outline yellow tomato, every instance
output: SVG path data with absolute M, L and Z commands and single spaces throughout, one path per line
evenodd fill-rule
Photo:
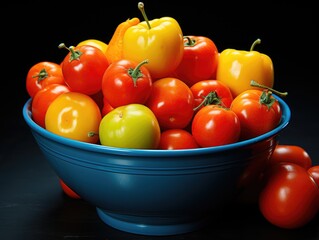
M 79 45 L 76 46 L 88 45 L 96 47 L 100 49 L 105 55 L 108 46 L 109 45 L 104 42 L 96 39 L 86 39 L 88 40 L 84 40 L 77 44 Z
M 60 95 L 50 104 L 47 110 L 45 117 L 45 128 L 49 131 L 58 135 L 75 140 L 93 143 L 97 143 L 99 139 L 99 126 L 101 119 L 101 113 L 99 108 L 96 102 L 92 98 L 85 94 L 76 92 L 68 92 Z

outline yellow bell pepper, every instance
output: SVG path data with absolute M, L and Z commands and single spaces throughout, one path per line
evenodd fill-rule
M 172 73 L 182 60 L 184 48 L 183 36 L 181 28 L 178 22 L 173 17 L 163 17 L 149 21 L 145 13 L 143 3 L 139 2 L 138 6 L 142 13 L 145 20 L 127 29 L 123 38 L 123 58 L 133 61 L 140 62 L 148 59 L 147 67 L 153 79 L 157 79 L 165 77 Z
M 221 52 L 219 57 L 219 61 L 217 70 L 216 79 L 221 81 L 228 85 L 234 97 L 235 97 L 245 90 L 259 88 L 250 85 L 251 81 L 253 80 L 261 84 L 272 88 L 274 84 L 274 76 L 273 63 L 271 59 L 268 55 L 253 50 L 256 44 L 261 43 L 260 39 L 257 39 L 252 45 L 250 51 L 239 50 L 231 49 L 226 49 Z

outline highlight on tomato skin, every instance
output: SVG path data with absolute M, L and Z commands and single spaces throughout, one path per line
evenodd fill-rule
M 286 229 L 295 229 L 300 228 L 306 225 L 318 214 L 319 206 L 319 193 L 318 186 L 305 168 L 295 163 L 281 162 L 273 165 L 267 169 L 266 179 L 265 184 L 259 195 L 258 204 L 260 210 L 265 219 L 275 226 Z
M 186 149 L 199 148 L 199 146 L 194 137 L 191 133 L 184 129 L 167 129 L 169 130 L 162 131 L 159 145 L 159 149 L 167 150 Z
M 296 145 L 278 144 L 275 148 L 273 153 L 270 159 L 270 164 L 274 164 L 278 162 L 290 162 L 295 163 L 305 168 L 305 169 L 309 169 L 312 165 L 312 160 L 309 154 L 303 147 Z

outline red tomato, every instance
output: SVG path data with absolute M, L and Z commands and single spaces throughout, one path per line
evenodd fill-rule
M 280 162 L 267 169 L 266 179 L 266 183 L 259 195 L 259 208 L 262 214 L 268 221 L 274 225 L 282 228 L 291 229 L 302 227 L 311 221 L 317 213 L 319 208 L 319 192 L 318 187 L 309 174 L 306 169 L 297 164 L 291 163 Z
M 274 164 L 278 162 L 290 162 L 295 163 L 305 168 L 305 169 L 309 169 L 312 165 L 312 161 L 309 155 L 305 149 L 299 146 L 293 145 L 277 145 L 270 159 L 270 164 Z
M 103 98 L 103 106 L 101 110 L 101 113 L 102 117 L 104 116 L 112 110 L 114 109 L 109 103 L 106 98 Z
M 238 141 L 240 134 L 240 124 L 239 119 L 233 111 L 228 108 L 224 108 L 217 105 L 207 105 L 200 109 L 195 115 L 192 122 L 192 134 L 198 144 L 202 147 L 209 147 L 223 145 L 233 143 Z
M 66 84 L 70 87 L 71 91 L 83 93 L 88 95 L 92 95 L 100 91 L 102 87 L 102 79 L 103 75 L 109 64 L 104 53 L 99 48 L 89 45 L 79 45 L 81 46 L 67 48 L 69 52 L 65 57 L 62 63 L 62 70 Z M 59 48 L 66 48 L 64 44 L 60 44 Z
M 59 182 L 62 189 L 65 194 L 70 197 L 76 199 L 81 199 L 81 197 L 69 187 L 68 187 L 62 179 L 59 179 Z
M 65 85 L 57 84 L 51 84 L 46 86 L 37 92 L 32 100 L 31 108 L 32 116 L 33 120 L 39 125 L 44 128 L 45 128 L 45 115 L 49 106 L 54 99 L 61 94 L 65 92 L 70 92 L 69 88 Z
M 200 108 L 206 105 L 210 105 L 212 104 L 216 105 L 220 105 L 224 107 L 230 107 L 232 100 L 233 102 L 233 97 L 230 90 L 227 85 L 220 81 L 216 80 L 203 80 L 196 83 L 190 87 L 191 90 L 194 96 L 195 109 L 196 108 Z
M 243 140 L 252 138 L 258 136 L 267 132 L 275 128 L 279 123 L 281 119 L 282 113 L 281 108 L 279 103 L 269 91 L 251 89 L 243 92 L 235 97 L 230 107 L 232 111 L 234 111 L 239 118 L 241 126 L 241 134 L 240 139 Z
M 144 61 L 140 63 L 136 63 L 128 60 L 123 59 L 114 62 L 107 68 L 103 76 L 102 83 L 102 91 L 104 96 L 111 106 L 115 108 L 121 106 L 129 104 L 134 103 L 144 104 L 148 98 L 151 92 L 152 84 L 152 79 L 147 67 L 143 65 L 148 63 L 148 61 Z
M 30 97 L 34 97 L 34 96 L 38 91 L 46 86 L 54 83 L 59 84 L 65 84 L 61 66 L 58 64 L 53 62 L 43 61 L 44 62 L 39 62 L 32 66 L 29 70 L 26 79 L 26 88 L 28 93 Z
M 216 79 L 216 75 L 218 63 L 219 56 L 218 55 L 218 50 L 214 42 L 210 38 L 203 36 L 184 36 L 184 50 L 183 57 L 179 65 L 173 74 L 175 77 L 180 79 L 186 83 L 190 87 L 197 82 L 202 80 L 211 79 Z
M 194 97 L 189 87 L 182 81 L 176 78 L 168 77 L 167 78 L 157 79 L 153 84 L 151 94 L 145 104 L 147 106 L 152 110 L 157 118 L 160 125 L 162 131 L 168 129 L 182 129 L 186 127 L 191 121 L 194 114 Z
M 169 129 L 162 132 L 159 145 L 159 149 L 167 149 L 171 150 L 178 149 L 185 149 L 198 148 L 199 146 L 195 140 L 195 139 L 191 133 L 183 129 Z

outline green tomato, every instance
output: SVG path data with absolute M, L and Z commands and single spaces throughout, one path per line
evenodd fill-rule
M 153 112 L 149 108 L 144 105 L 140 104 L 127 104 L 129 105 L 120 106 L 114 109 L 103 117 L 100 123 L 99 132 L 100 142 L 102 145 L 116 147 L 124 148 L 147 149 L 157 149 L 159 144 L 160 138 L 161 133 L 159 124 L 157 119 Z

